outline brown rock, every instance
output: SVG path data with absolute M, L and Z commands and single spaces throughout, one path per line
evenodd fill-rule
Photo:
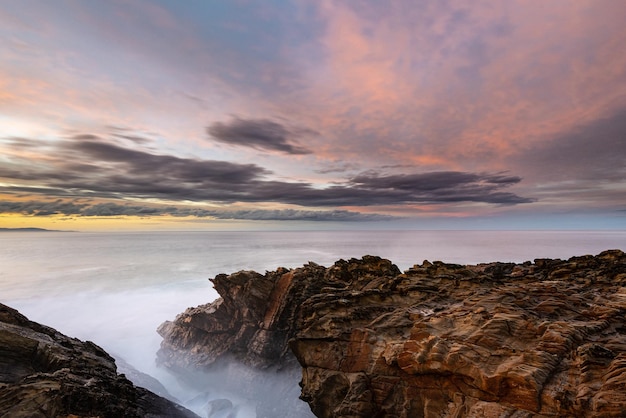
M 438 417 L 485 416 L 592 416 L 621 417 L 626 415 L 626 401 L 624 360 L 626 345 L 624 318 L 626 311 L 626 282 L 622 276 L 626 268 L 626 258 L 620 250 L 593 257 L 577 257 L 564 262 L 542 260 L 541 265 L 504 265 L 500 263 L 463 267 L 435 262 L 417 266 L 392 280 L 396 289 L 375 294 L 350 289 L 340 292 L 328 292 L 302 305 L 300 330 L 290 345 L 304 368 L 303 394 L 318 417 L 356 416 Z M 343 397 L 335 402 L 321 401 L 333 386 Z M 364 379 L 360 379 L 353 383 L 355 373 L 364 373 Z M 363 393 L 372 393 L 371 401 L 364 402 Z
M 229 275 L 218 275 L 211 281 L 222 297 L 210 304 L 188 309 L 172 322 L 165 322 L 157 330 L 164 339 L 157 355 L 157 363 L 178 373 L 185 380 L 191 373 L 195 374 L 193 384 L 198 385 L 210 384 L 217 372 L 224 376 L 220 381 L 220 389 L 228 390 L 257 401 L 257 417 L 288 418 L 311 416 L 308 406 L 298 399 L 299 391 L 300 366 L 288 347 L 288 341 L 295 333 L 293 320 L 301 302 L 320 291 L 325 268 L 312 263 L 300 269 L 290 270 L 282 269 L 263 275 L 248 271 L 242 271 Z M 211 372 L 211 376 L 194 373 Z M 232 366 L 233 361 L 242 364 Z
M 170 367 L 206 367 L 229 355 L 258 368 L 290 363 L 286 341 L 302 367 L 302 397 L 318 417 L 626 417 L 626 254 L 616 249 L 593 256 L 574 257 L 566 261 L 541 259 L 521 264 L 494 263 L 466 266 L 427 261 L 402 273 L 391 262 L 373 256 L 338 262 L 326 269 L 312 264 L 293 270 L 282 269 L 262 275 L 250 271 L 215 277 L 214 282 L 223 299 L 185 312 L 174 321 L 159 328 L 164 338 L 160 360 Z

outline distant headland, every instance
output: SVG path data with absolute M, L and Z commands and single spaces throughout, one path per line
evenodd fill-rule
M 74 231 L 58 230 L 53 230 L 41 228 L 31 227 L 27 227 L 25 228 L 0 228 L 0 232 L 72 232 Z

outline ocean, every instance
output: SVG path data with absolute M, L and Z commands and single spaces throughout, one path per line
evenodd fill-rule
M 155 330 L 163 321 L 172 319 L 188 307 L 207 303 L 218 297 L 208 280 L 218 274 L 246 270 L 255 270 L 262 273 L 280 267 L 298 267 L 311 261 L 328 267 L 339 259 L 375 255 L 390 259 L 403 271 L 425 260 L 464 264 L 474 264 L 493 261 L 520 262 L 537 258 L 566 258 L 618 248 L 626 251 L 626 231 L 302 231 L 283 232 L 122 232 L 94 233 L 80 232 L 0 232 L 0 302 L 17 309 L 32 320 L 51 326 L 70 336 L 95 342 L 114 356 L 121 358 L 139 370 L 157 378 L 179 399 L 188 395 L 165 371 L 156 367 L 154 361 L 161 339 Z

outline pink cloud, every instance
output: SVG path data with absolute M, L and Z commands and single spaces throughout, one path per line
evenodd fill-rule
M 433 3 L 396 2 L 374 10 L 363 4 L 326 1 L 318 9 L 325 22 L 325 30 L 319 41 L 325 52 L 323 60 L 308 71 L 314 84 L 307 92 L 306 105 L 316 123 L 336 141 L 327 151 L 362 157 L 369 151 L 374 158 L 402 158 L 394 150 L 400 150 L 404 161 L 417 161 L 416 156 L 427 155 L 448 159 L 450 165 L 481 163 L 499 168 L 504 156 L 516 154 L 519 149 L 568 129 L 574 124 L 592 120 L 624 103 L 626 87 L 626 55 L 617 53 L 626 42 L 626 30 L 623 24 L 626 8 L 622 2 L 547 2 L 532 5 L 526 2 L 481 2 L 470 5 Z

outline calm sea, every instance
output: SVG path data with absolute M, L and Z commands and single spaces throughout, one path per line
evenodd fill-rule
M 31 319 L 53 327 L 70 336 L 95 342 L 113 354 L 121 357 L 140 370 L 162 379 L 164 371 L 154 368 L 154 355 L 161 341 L 155 330 L 159 324 L 174 317 L 188 307 L 210 302 L 218 296 L 207 279 L 218 274 L 250 269 L 262 272 L 280 267 L 298 267 L 310 261 L 327 266 L 341 258 L 360 257 L 367 254 L 389 258 L 403 270 L 426 259 L 465 264 L 498 261 L 521 262 L 538 258 L 566 258 L 618 248 L 626 251 L 626 231 L 379 231 L 291 232 L 182 232 L 134 233 L 0 232 L 0 301 L 19 310 Z

